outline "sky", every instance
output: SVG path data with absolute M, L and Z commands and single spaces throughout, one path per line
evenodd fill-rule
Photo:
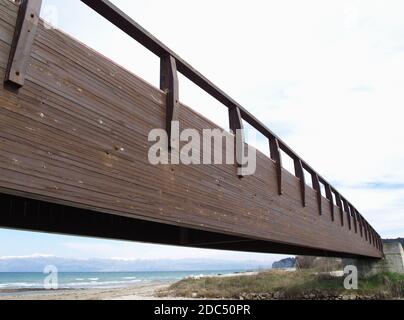
M 404 131 L 403 127 L 404 105 L 404 2 L 399 0 L 380 1 L 328 1 L 208 0 L 200 1 L 178 0 L 116 0 L 111 1 L 128 14 L 251 112 L 277 134 L 307 162 L 336 187 L 365 217 L 384 238 L 404 236 Z M 159 80 L 159 59 L 77 0 L 43 0 L 42 16 L 56 26 L 156 86 Z M 0 243 L 8 242 L 9 246 L 0 246 L 0 256 L 30 255 L 35 253 L 81 257 L 97 257 L 156 258 L 170 256 L 174 258 L 201 257 L 220 257 L 228 259 L 252 258 L 264 261 L 272 261 L 280 256 L 237 253 L 167 247 L 130 243 L 0 230 Z M 180 100 L 223 127 L 228 128 L 227 109 L 180 76 Z M 258 149 L 268 154 L 267 142 L 261 137 L 254 143 Z

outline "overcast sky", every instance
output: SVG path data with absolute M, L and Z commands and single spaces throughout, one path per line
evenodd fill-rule
M 114 0 L 117 5 L 265 123 L 354 204 L 383 237 L 404 236 L 404 131 L 403 127 L 404 89 L 404 2 L 399 0 L 381 1 L 304 1 L 170 0 Z M 61 29 L 158 87 L 159 61 L 154 55 L 136 43 L 77 0 L 44 0 L 42 16 L 49 19 Z M 77 256 L 156 257 L 169 255 L 173 257 L 218 256 L 236 259 L 243 257 L 273 260 L 269 255 L 250 255 L 193 250 L 85 239 L 0 231 L 0 242 L 12 238 L 14 245 L 0 247 L 0 255 L 23 255 L 36 253 Z M 227 112 L 225 108 L 181 77 L 180 99 L 223 127 L 227 127 Z M 258 139 L 257 148 L 268 154 L 266 140 Z M 17 243 L 22 239 L 31 239 L 29 247 L 25 247 Z

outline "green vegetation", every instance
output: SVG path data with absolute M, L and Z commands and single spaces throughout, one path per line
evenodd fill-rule
M 363 280 L 359 280 L 359 290 L 345 290 L 343 284 L 344 279 L 340 277 L 334 277 L 326 273 L 319 273 L 312 270 L 302 270 L 297 272 L 274 271 L 263 272 L 256 275 L 227 277 L 219 277 L 195 279 L 185 279 L 174 284 L 160 295 L 169 296 L 195 298 L 195 297 L 202 298 L 251 299 L 397 299 L 404 298 L 404 275 L 399 274 L 387 273 L 380 274 Z

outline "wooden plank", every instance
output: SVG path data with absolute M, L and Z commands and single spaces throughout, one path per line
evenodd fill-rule
M 180 142 L 172 141 L 173 137 L 172 132 L 172 125 L 174 121 L 178 121 L 179 88 L 179 84 L 176 64 L 176 60 L 170 55 L 161 58 L 160 77 L 160 89 L 166 93 L 166 128 L 168 136 L 168 142 L 170 150 L 170 148 Z
M 8 64 L 5 76 L 5 82 L 12 84 L 19 88 L 24 85 L 26 74 L 26 70 L 38 24 L 42 0 L 23 0 L 20 5 L 15 31 Z
M 306 186 L 305 177 L 303 169 L 302 162 L 300 159 L 295 158 L 294 160 L 295 174 L 298 179 L 299 179 L 300 183 L 301 195 L 302 203 L 303 207 L 306 207 Z
M 269 139 L 270 151 L 271 159 L 275 162 L 276 168 L 277 182 L 278 190 L 278 194 L 281 195 L 283 194 L 283 184 L 282 179 L 283 181 L 282 174 L 282 158 L 279 145 L 279 141 L 276 139 Z

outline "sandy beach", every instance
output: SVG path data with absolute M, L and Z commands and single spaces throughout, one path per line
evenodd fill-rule
M 174 282 L 159 282 L 161 283 L 146 284 L 123 288 L 103 289 L 92 289 L 70 290 L 48 291 L 36 291 L 31 293 L 27 292 L 21 293 L 13 293 L 1 295 L 0 300 L 162 300 L 156 295 L 159 291 L 167 288 Z
M 32 292 L 20 290 L 12 291 L 0 291 L 0 300 L 180 300 L 183 298 L 173 297 L 159 297 L 158 292 L 167 290 L 175 281 L 155 281 L 155 282 L 144 284 L 139 284 L 131 286 L 119 288 L 91 289 L 82 289 L 66 290 L 62 289 L 54 291 L 45 290 Z M 195 279 L 215 277 L 224 278 L 240 276 L 248 276 L 257 275 L 259 272 L 236 272 L 238 273 L 197 276 L 192 276 L 187 278 Z

